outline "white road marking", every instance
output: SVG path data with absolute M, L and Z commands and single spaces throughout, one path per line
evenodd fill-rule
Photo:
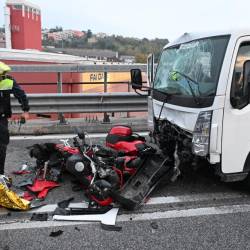
M 197 208 L 180 210 L 176 210 L 160 212 L 147 213 L 135 214 L 125 214 L 121 215 L 117 218 L 117 222 L 131 221 L 143 221 L 147 220 L 164 219 L 174 218 L 189 217 L 193 217 L 209 215 L 229 214 L 234 213 L 250 212 L 250 205 L 246 204 L 245 204 L 240 205 L 223 206 L 215 207 L 211 207 Z
M 240 193 L 227 193 L 219 192 L 217 193 L 203 193 L 189 195 L 175 196 L 157 197 L 153 197 L 148 200 L 146 204 L 149 205 L 172 204 L 171 203 L 191 202 L 200 201 L 215 200 L 230 199 L 237 198 L 250 197 L 249 195 Z
M 36 136 L 30 135 L 32 136 L 27 135 L 21 136 L 12 136 L 11 135 L 10 140 L 14 141 L 15 140 L 41 140 L 58 139 L 63 139 L 72 138 L 76 136 L 76 134 L 56 134 L 58 135 L 52 134 L 54 135 L 46 135 Z M 107 133 L 94 133 L 92 134 L 88 134 L 90 138 L 105 138 L 107 135 Z M 138 134 L 142 136 L 147 136 L 148 134 L 148 132 L 139 132 Z
M 117 222 L 141 221 L 145 221 L 161 219 L 177 218 L 192 217 L 196 217 L 212 215 L 217 215 L 237 213 L 243 213 L 250 212 L 250 205 L 246 204 L 241 205 L 223 206 L 215 207 L 195 208 L 191 209 L 179 210 L 174 210 L 161 212 L 145 213 L 138 214 L 132 213 L 134 214 L 128 214 L 118 215 Z M 15 223 L 13 220 L 13 223 L 5 224 L 0 223 L 1 227 L 0 226 L 0 231 L 5 230 L 27 229 L 34 228 L 40 228 L 64 226 L 76 225 L 87 224 L 94 224 L 91 222 L 58 222 L 54 221 L 38 222 L 28 222 L 30 221 L 19 222 Z
M 230 199 L 239 198 L 243 198 L 250 197 L 249 195 L 236 192 L 234 193 L 229 193 L 220 192 L 216 193 L 203 193 L 188 195 L 175 196 L 159 197 L 153 197 L 148 200 L 144 205 L 158 205 L 169 204 L 187 202 L 197 202 L 206 201 L 213 200 L 211 201 L 218 200 Z M 38 208 L 32 209 L 28 211 L 22 212 L 17 212 L 20 213 L 30 214 L 33 213 L 49 213 L 53 212 L 56 208 L 58 204 L 50 204 Z M 87 207 L 87 203 L 83 201 L 84 202 L 74 203 L 70 203 L 69 207 L 76 208 L 85 208 Z M 2 208 L 2 211 L 0 208 L 0 216 L 2 215 L 6 215 L 8 212 L 8 210 Z

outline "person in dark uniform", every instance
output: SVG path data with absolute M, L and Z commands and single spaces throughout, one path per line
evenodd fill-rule
M 15 79 L 8 75 L 7 74 L 11 69 L 9 66 L 2 62 L 0 62 L 0 175 L 4 175 L 4 169 L 6 154 L 7 146 L 9 142 L 8 119 L 12 116 L 10 98 L 10 94 L 13 94 L 18 100 L 21 105 L 23 112 L 21 117 L 28 120 L 29 114 L 29 105 L 27 97 L 25 93 L 15 80 Z

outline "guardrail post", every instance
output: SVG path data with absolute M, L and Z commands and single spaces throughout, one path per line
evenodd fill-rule
M 62 83 L 62 72 L 58 72 L 57 75 L 57 91 L 58 93 L 62 93 L 63 92 Z M 63 113 L 59 112 L 61 113 L 58 113 L 58 116 L 59 124 L 66 124 L 66 121 L 64 116 Z
M 108 88 L 107 83 L 107 72 L 104 72 L 104 93 L 108 92 L 107 91 L 107 86 Z M 108 116 L 107 112 L 104 112 L 104 113 L 103 123 L 110 123 L 109 114 Z
M 130 85 L 130 82 L 128 82 L 128 94 L 131 90 Z M 130 118 L 130 112 L 127 112 L 127 118 Z

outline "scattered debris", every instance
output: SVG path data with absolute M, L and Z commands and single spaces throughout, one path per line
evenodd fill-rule
M 52 237 L 57 237 L 61 235 L 61 233 L 62 235 L 64 231 L 60 230 L 52 232 L 51 232 L 49 236 Z
M 103 224 L 101 222 L 101 228 L 108 231 L 121 231 L 122 229 L 122 227 L 120 226 L 111 225 Z
M 37 198 L 42 199 L 44 199 L 47 195 L 49 191 L 50 190 L 56 187 L 60 186 L 57 182 L 37 179 L 36 178 L 32 186 L 29 186 L 28 184 L 27 188 L 34 193 L 37 193 Z
M 31 221 L 47 221 L 48 219 L 48 214 L 46 213 L 33 213 L 31 219 Z
M 151 224 L 150 224 L 152 228 L 156 230 L 157 228 L 158 230 L 158 224 L 155 222 L 151 222 Z
M 154 148 L 146 143 L 146 139 L 138 134 L 133 133 L 131 128 L 127 126 L 114 126 L 109 132 L 106 138 L 106 146 L 97 144 L 93 144 L 87 134 L 78 130 L 77 135 L 73 139 L 73 143 L 69 143 L 69 140 L 60 140 L 63 142 L 58 144 L 54 143 L 35 144 L 29 147 L 30 152 L 30 156 L 36 160 L 36 166 L 26 163 L 14 174 L 21 175 L 25 178 L 15 186 L 21 187 L 26 189 L 22 196 L 25 199 L 30 201 L 38 199 L 45 199 L 49 191 L 54 188 L 60 186 L 64 172 L 70 173 L 73 178 L 74 189 L 83 190 L 87 201 L 87 207 L 70 207 L 70 202 L 75 198 L 71 197 L 58 203 L 52 219 L 57 220 L 90 221 L 99 221 L 105 225 L 111 225 L 112 227 L 102 226 L 104 229 L 118 231 L 122 229 L 118 227 L 114 227 L 116 218 L 118 212 L 118 208 L 113 208 L 113 204 L 116 203 L 126 209 L 136 209 L 139 205 L 143 203 L 150 193 L 164 177 L 171 181 L 176 174 L 175 168 L 172 160 L 164 157 Z M 40 215 L 34 214 L 34 219 L 44 219 L 46 215 Z M 31 204 L 27 202 L 26 210 L 31 208 Z M 87 137 L 89 143 L 85 142 Z
M 74 200 L 74 197 L 72 197 L 70 198 L 57 203 L 58 207 L 61 208 L 67 208 L 69 206 L 70 202 Z

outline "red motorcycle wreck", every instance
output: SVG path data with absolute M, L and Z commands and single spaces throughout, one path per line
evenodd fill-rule
M 89 201 L 101 207 L 109 206 L 112 203 L 116 203 L 126 209 L 132 210 L 138 207 L 147 197 L 150 193 L 162 180 L 169 181 L 178 175 L 178 169 L 174 166 L 174 161 L 168 158 L 164 158 L 161 153 L 147 143 L 145 138 L 134 133 L 130 127 L 124 126 L 114 126 L 109 132 L 106 138 L 106 145 L 92 144 L 90 138 L 86 144 L 87 133 L 77 131 L 77 135 L 73 139 L 73 145 L 68 144 L 68 140 L 64 140 L 62 144 L 48 143 L 40 144 L 36 144 L 30 147 L 30 156 L 36 158 L 37 168 L 46 169 L 43 173 L 46 179 L 59 180 L 64 171 L 66 171 L 73 175 L 81 185 Z

